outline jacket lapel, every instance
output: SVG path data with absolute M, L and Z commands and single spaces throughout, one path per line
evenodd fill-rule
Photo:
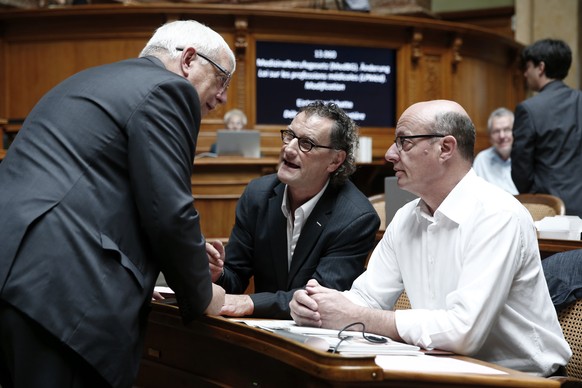
M 289 271 L 287 288 L 291 284 L 294 277 L 303 266 L 310 254 L 313 248 L 319 239 L 328 222 L 332 212 L 335 201 L 335 197 L 333 194 L 334 190 L 330 185 L 328 187 L 316 205 L 303 227 L 294 252 Z
M 285 185 L 280 183 L 273 188 L 273 194 L 269 200 L 268 207 L 268 219 L 265 221 L 272 232 L 273 237 L 270 241 L 271 250 L 275 269 L 275 280 L 279 289 L 285 289 L 288 281 L 287 237 L 286 226 L 287 221 L 282 212 L 281 207 Z

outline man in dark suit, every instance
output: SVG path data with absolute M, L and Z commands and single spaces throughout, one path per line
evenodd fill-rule
M 520 193 L 546 193 L 560 197 L 566 205 L 566 214 L 582 216 L 582 181 L 579 177 L 582 166 L 582 91 L 569 88 L 562 80 L 567 76 L 572 60 L 571 50 L 564 41 L 550 39 L 543 39 L 525 48 L 521 56 L 526 66 L 524 75 L 530 88 L 539 93 L 519 104 L 515 109 L 514 134 L 514 142 L 511 154 L 512 166 L 512 178 Z
M 380 219 L 370 202 L 348 179 L 355 169 L 355 151 L 357 140 L 356 124 L 335 104 L 317 102 L 303 108 L 282 134 L 281 162 L 277 173 L 251 181 L 237 204 L 235 224 L 225 250 L 220 243 L 207 244 L 212 278 L 228 292 L 221 314 L 231 316 L 248 316 L 290 319 L 289 303 L 295 290 L 304 287 L 309 279 L 314 278 L 329 287 L 340 290 L 348 289 L 355 278 L 363 272 L 366 259 L 373 246 Z M 254 294 L 243 294 L 253 276 Z
M 224 301 L 224 290 L 211 282 L 203 236 L 200 230 L 198 213 L 193 206 L 190 179 L 201 117 L 226 100 L 226 89 L 235 65 L 234 55 L 221 36 L 209 28 L 193 21 L 181 21 L 166 24 L 157 30 L 138 58 L 85 70 L 64 81 L 46 94 L 29 114 L 0 168 L 0 384 L 4 387 L 130 387 L 138 371 L 142 341 L 154 285 L 160 270 L 176 293 L 181 313 L 186 322 L 204 313 L 217 315 Z

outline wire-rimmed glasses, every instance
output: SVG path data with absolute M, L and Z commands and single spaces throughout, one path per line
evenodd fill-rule
M 362 322 L 354 322 L 342 328 L 338 333 L 338 338 L 340 341 L 333 347 L 332 353 L 337 353 L 338 349 L 343 342 L 349 339 L 354 337 L 343 333 L 348 329 L 356 325 L 362 325 L 361 333 L 363 338 L 367 341 L 373 343 L 379 344 L 389 342 L 385 337 L 377 336 L 366 334 L 365 329 L 365 324 Z
M 206 55 L 197 51 L 196 54 L 201 57 L 207 61 L 222 73 L 220 79 L 221 85 L 219 91 L 220 94 L 227 90 L 229 86 L 232 75 L 229 71 Z M 178 51 L 182 51 L 185 49 L 182 47 L 177 47 L 176 50 Z

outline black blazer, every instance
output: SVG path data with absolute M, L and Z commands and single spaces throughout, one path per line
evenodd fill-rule
M 79 73 L 64 81 L 46 94 L 30 113 L 0 167 L 0 298 L 25 313 L 86 359 L 115 387 L 130 387 L 137 373 L 142 352 L 141 343 L 152 293 L 159 269 L 163 270 L 169 285 L 176 291 L 182 314 L 186 320 L 204 312 L 212 295 L 205 243 L 200 231 L 198 214 L 193 207 L 191 191 L 191 172 L 200 120 L 200 108 L 197 92 L 186 79 L 165 69 L 160 61 L 154 58 L 141 58 L 93 68 Z
M 559 197 L 564 201 L 567 214 L 582 216 L 582 92 L 570 88 L 561 81 L 553 81 L 545 86 L 538 94 L 522 102 L 516 107 L 513 131 L 514 141 L 511 154 L 512 168 L 512 177 L 520 193 L 548 193 Z
M 362 273 L 368 254 L 373 247 L 380 220 L 369 200 L 349 181 L 339 188 L 334 188 L 329 185 L 304 225 L 296 246 L 289 272 L 288 267 L 286 221 L 281 209 L 285 185 L 274 174 L 251 181 L 246 188 L 237 205 L 235 224 L 226 247 L 225 274 L 220 283 L 228 293 L 244 293 L 250 278 L 254 276 L 255 293 L 251 295 L 254 305 L 253 317 L 290 318 L 289 303 L 295 290 L 304 287 L 309 279 L 314 278 L 324 286 L 340 290 L 349 289 L 354 279 Z

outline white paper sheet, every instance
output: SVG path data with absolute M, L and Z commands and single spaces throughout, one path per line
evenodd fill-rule
M 410 357 L 394 355 L 395 356 L 378 355 L 375 359 L 377 365 L 386 370 L 403 371 L 415 371 L 427 373 L 467 373 L 476 374 L 499 375 L 504 375 L 508 373 L 502 371 L 481 365 L 445 356 L 434 356 L 426 355 L 423 357 Z

